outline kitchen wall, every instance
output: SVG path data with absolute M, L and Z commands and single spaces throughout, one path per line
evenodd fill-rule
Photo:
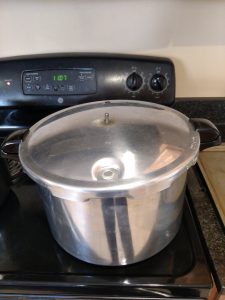
M 177 97 L 225 97 L 225 1 L 219 0 L 80 0 L 0 0 L 0 57 L 5 57 L 37 53 L 70 52 L 117 52 L 165 56 L 169 57 L 174 61 L 176 68 L 177 82 L 176 93 Z

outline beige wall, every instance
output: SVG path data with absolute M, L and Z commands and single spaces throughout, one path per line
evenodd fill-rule
M 37 53 L 70 52 L 116 52 L 167 56 L 173 59 L 176 66 L 177 82 L 176 97 L 225 97 L 225 0 L 0 0 L 0 57 Z

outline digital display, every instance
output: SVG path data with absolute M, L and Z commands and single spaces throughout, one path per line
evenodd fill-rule
M 23 72 L 23 86 L 24 94 L 29 95 L 63 95 L 67 96 L 72 95 L 87 95 L 96 93 L 97 89 L 96 84 L 96 76 L 95 69 L 91 68 L 76 68 L 72 69 L 59 69 L 41 70 L 27 71 Z
M 67 81 L 68 79 L 68 75 L 66 74 L 57 74 L 53 75 L 53 80 L 56 81 Z

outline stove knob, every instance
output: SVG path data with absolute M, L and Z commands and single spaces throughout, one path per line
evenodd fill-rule
M 159 74 L 155 74 L 155 76 L 154 74 L 150 81 L 150 86 L 152 90 L 156 92 L 160 92 L 164 90 L 166 88 L 167 84 L 167 80 L 163 75 Z
M 143 80 L 141 76 L 138 74 L 134 72 L 135 73 L 130 74 L 127 79 L 126 82 L 127 87 L 132 91 L 136 91 L 141 88 L 142 84 L 143 84 Z

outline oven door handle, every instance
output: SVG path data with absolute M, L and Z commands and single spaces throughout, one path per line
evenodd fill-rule
M 29 132 L 29 129 L 21 129 L 12 133 L 4 139 L 3 143 L 1 145 L 1 152 L 0 150 L 1 157 L 14 160 L 19 161 L 19 146 L 21 143 L 25 138 Z

